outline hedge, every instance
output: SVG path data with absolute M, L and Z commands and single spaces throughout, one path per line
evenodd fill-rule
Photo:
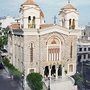
M 38 73 L 32 73 L 28 75 L 26 79 L 28 83 L 28 84 L 32 90 L 42 90 L 43 88 L 42 75 L 41 75 Z
M 8 58 L 5 58 L 3 61 L 4 64 L 8 69 L 11 75 L 15 76 L 14 77 L 19 79 L 20 78 L 21 78 L 22 73 L 11 64 Z

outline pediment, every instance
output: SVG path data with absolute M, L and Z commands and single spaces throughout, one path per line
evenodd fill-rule
M 62 27 L 58 25 L 53 25 L 53 26 L 43 29 L 40 30 L 40 34 L 43 35 L 41 34 L 46 34 L 55 32 L 64 34 L 68 35 L 69 33 L 68 29 Z
M 80 32 L 80 30 L 70 30 L 66 28 L 62 27 L 58 25 L 53 25 L 53 26 L 43 29 L 40 30 L 40 35 L 51 33 L 57 32 L 58 33 L 66 35 L 77 35 L 77 37 Z

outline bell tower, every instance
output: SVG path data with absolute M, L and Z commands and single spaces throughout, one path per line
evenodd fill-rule
M 62 8 L 61 9 L 59 13 L 59 22 L 61 26 L 69 29 L 78 29 L 78 21 L 79 13 L 75 7 L 70 3 L 70 0 L 68 0 L 68 3 Z
M 28 29 L 34 28 L 39 29 L 40 27 L 40 25 L 44 23 L 44 15 L 42 11 L 38 5 L 36 4 L 34 0 L 28 0 L 22 4 L 20 10 L 20 15 L 21 19 L 20 17 L 21 21 L 21 28 Z

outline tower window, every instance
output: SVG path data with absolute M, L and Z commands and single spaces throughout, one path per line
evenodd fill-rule
M 31 16 L 29 16 L 28 18 L 28 22 L 29 24 L 31 20 Z
M 69 29 L 71 29 L 71 19 L 69 19 Z
M 29 16 L 28 19 L 28 28 L 31 28 L 31 16 Z
M 35 16 L 33 16 L 32 24 L 32 28 L 35 28 Z
M 72 24 L 72 29 L 75 29 L 75 19 L 73 19 Z

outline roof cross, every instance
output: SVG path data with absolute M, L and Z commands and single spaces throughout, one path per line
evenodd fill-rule
M 70 3 L 70 0 L 68 0 L 68 3 Z

